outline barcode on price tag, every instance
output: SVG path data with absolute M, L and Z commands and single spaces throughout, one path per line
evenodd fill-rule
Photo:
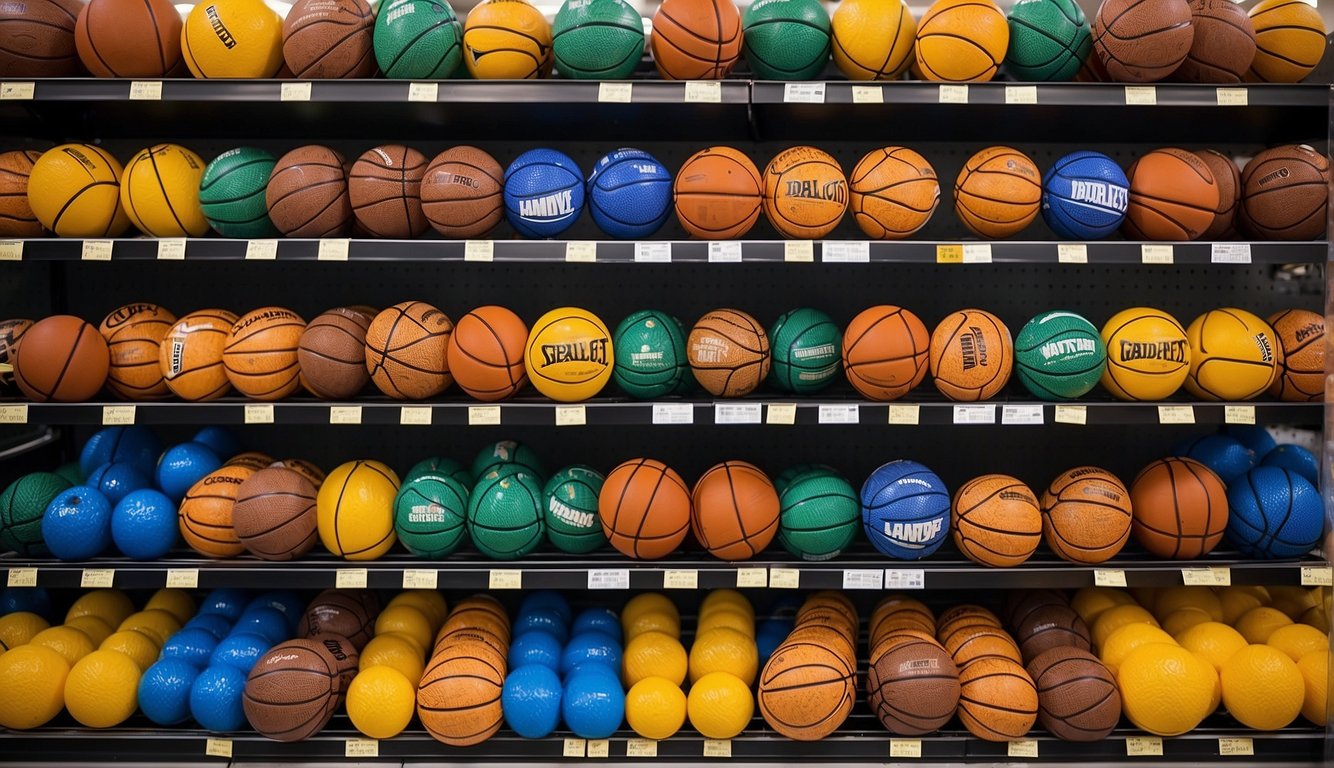
M 1252 264 L 1251 247 L 1249 243 L 1212 243 L 1211 248 L 1211 263 L 1220 264 Z
M 784 84 L 784 103 L 825 103 L 825 82 L 794 82 Z
M 1126 751 L 1128 756 L 1163 756 L 1163 743 L 1161 738 L 1156 736 L 1148 736 L 1146 737 L 1127 737 L 1126 742 Z
M 686 589 L 693 590 L 698 588 L 698 570 L 664 570 L 663 585 L 664 589 Z
M 856 589 L 875 590 L 883 590 L 884 576 L 883 570 L 877 569 L 851 569 L 843 571 L 843 589 L 848 590 Z
M 433 569 L 404 569 L 401 584 L 403 589 L 425 589 L 434 590 L 438 588 L 438 571 Z
M 992 404 L 970 404 L 968 405 L 953 405 L 953 423 L 973 425 L 996 424 L 996 406 Z
M 634 260 L 638 262 L 655 263 L 670 263 L 672 259 L 672 253 L 671 244 L 667 242 L 636 242 Z
M 1043 406 L 1039 405 L 1002 405 L 1001 422 L 1004 425 L 1039 425 L 1044 423 Z
M 864 263 L 869 262 L 870 243 L 866 241 L 824 241 L 822 245 L 822 262 L 829 263 Z
M 818 410 L 818 423 L 823 424 L 859 424 L 859 406 L 855 404 L 821 404 Z
M 719 424 L 760 424 L 763 416 L 762 412 L 763 408 L 761 403 L 715 403 L 714 410 L 714 423 Z
M 769 587 L 779 589 L 796 589 L 800 588 L 800 571 L 797 569 L 781 568 L 773 568 L 769 570 Z
M 714 241 L 708 243 L 708 262 L 713 263 L 738 263 L 742 261 L 742 243 L 734 241 Z
M 1126 575 L 1124 570 L 1116 569 L 1094 569 L 1094 582 L 1096 586 L 1103 587 L 1127 587 Z
M 925 569 L 884 569 L 884 590 L 918 590 L 925 589 Z
M 687 403 L 654 403 L 652 413 L 652 424 L 692 424 L 694 410 L 692 405 Z
M 739 568 L 736 572 L 736 586 L 739 588 L 764 588 L 768 586 L 768 571 L 764 568 Z
M 918 739 L 890 739 L 889 746 L 889 754 L 891 758 L 920 758 L 922 754 L 922 742 Z
M 15 568 L 8 571 L 6 587 L 36 587 L 37 583 L 38 569 L 34 568 Z
M 629 569 L 594 569 L 587 572 L 587 589 L 592 590 L 629 590 Z

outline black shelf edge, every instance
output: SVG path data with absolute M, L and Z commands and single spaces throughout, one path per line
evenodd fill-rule
M 1319 84 L 1275 85 L 1271 84 L 1222 87 L 1223 91 L 1246 91 L 1245 104 L 1238 104 L 1232 95 L 1219 96 L 1220 86 L 1177 83 L 1158 83 L 1146 85 L 1154 91 L 1155 104 L 1134 103 L 1144 93 L 1145 85 L 1118 83 L 1047 83 L 1001 82 L 967 83 L 967 102 L 952 104 L 945 99 L 956 98 L 957 90 L 942 98 L 942 85 L 948 90 L 960 84 L 915 81 L 887 83 L 831 81 L 825 83 L 824 104 L 875 104 L 868 100 L 867 87 L 880 87 L 883 103 L 958 106 L 981 105 L 1001 105 L 1019 108 L 1052 105 L 1089 106 L 1219 107 L 1221 101 L 1226 105 L 1221 108 L 1252 107 L 1322 106 L 1328 103 L 1328 88 Z M 771 81 L 752 82 L 752 101 L 756 104 L 798 104 L 801 96 L 789 97 L 788 83 Z M 1025 94 L 1016 93 L 1012 88 L 1035 88 Z M 1036 97 L 1036 103 L 1024 103 L 1030 94 Z

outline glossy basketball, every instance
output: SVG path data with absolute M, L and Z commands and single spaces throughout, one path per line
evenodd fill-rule
M 1145 467 L 1136 477 L 1131 487 L 1133 514 L 1132 530 L 1136 539 L 1144 548 L 1157 557 L 1183 560 L 1197 558 L 1209 553 L 1221 540 L 1227 525 L 1229 511 L 1224 484 L 1212 470 L 1196 460 L 1182 457 L 1174 457 L 1159 460 Z

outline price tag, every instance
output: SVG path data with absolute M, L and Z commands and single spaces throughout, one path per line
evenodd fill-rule
M 488 588 L 493 590 L 510 589 L 522 589 L 522 571 L 510 569 L 494 569 L 489 572 L 488 581 Z
M 892 425 L 898 425 L 915 426 L 920 423 L 920 405 L 916 404 L 900 404 L 896 405 L 890 405 L 888 409 L 888 423 Z
M 1182 568 L 1182 574 L 1183 584 L 1189 586 L 1230 586 L 1231 582 L 1230 575 L 1230 568 L 1224 567 L 1210 567 L 1206 568 Z
M 992 404 L 970 404 L 966 405 L 953 405 L 953 423 L 969 425 L 990 424 L 996 424 L 996 406 Z
M 802 240 L 790 240 L 784 242 L 784 261 L 790 263 L 810 263 L 814 262 L 814 250 L 812 241 Z
M 588 571 L 587 578 L 587 590 L 629 590 L 629 569 L 593 569 Z
M 990 243 L 968 243 L 963 245 L 963 252 L 962 261 L 967 264 L 992 263 L 992 253 Z
M 214 757 L 233 758 L 233 742 L 229 739 L 225 739 L 207 738 L 205 745 L 205 755 Z
M 0 424 L 26 424 L 28 421 L 28 404 L 18 404 L 16 405 L 0 405 Z
M 740 242 L 734 241 L 710 241 L 708 245 L 708 262 L 713 263 L 730 263 L 742 261 L 742 246 Z
M 1301 585 L 1309 587 L 1334 586 L 1334 570 L 1329 566 L 1302 566 L 1301 571 Z M 11 578 L 15 572 L 11 571 Z M 35 581 L 35 568 L 34 575 Z
M 424 102 L 433 103 L 438 100 L 438 83 L 430 82 L 416 82 L 410 83 L 407 97 L 409 102 Z
M 654 403 L 652 409 L 652 424 L 693 424 L 693 406 L 687 403 Z
M 944 104 L 967 104 L 969 99 L 969 89 L 967 84 L 941 84 L 939 87 L 938 98 L 938 102 Z
M 1253 739 L 1248 737 L 1235 737 L 1231 738 L 1219 738 L 1219 752 L 1220 756 L 1254 756 L 1254 750 Z
M 182 238 L 160 239 L 157 244 L 157 260 L 184 260 L 186 255 L 186 247 L 187 241 Z
M 464 261 L 481 262 L 492 262 L 494 258 L 494 243 L 490 240 L 467 240 L 464 245 Z
M 1229 405 L 1224 407 L 1224 420 L 1226 424 L 1237 424 L 1252 425 L 1256 424 L 1255 406 L 1251 405 Z
M 403 589 L 423 589 L 434 590 L 438 588 L 438 571 L 431 569 L 405 569 L 403 572 L 401 585 Z
M 694 590 L 698 588 L 698 570 L 664 570 L 663 589 L 681 589 Z
M 563 757 L 570 758 L 580 758 L 585 757 L 587 743 L 584 739 L 572 738 L 565 738 L 563 745 Z
M 715 424 L 760 424 L 762 420 L 762 403 L 715 403 L 714 420 Z
M 81 588 L 108 588 L 113 587 L 115 571 L 112 569 L 84 569 L 81 574 L 80 585 Z
M 1160 424 L 1195 424 L 1195 419 L 1193 406 L 1175 406 L 1159 405 L 1158 410 L 1159 420 Z
M 16 568 L 8 570 L 6 587 L 37 587 L 37 579 L 38 569 L 34 568 Z
M 1093 574 L 1095 585 L 1101 587 L 1121 587 L 1123 588 L 1127 586 L 1126 575 L 1124 571 L 1119 569 L 1095 569 Z
M 335 577 L 335 587 L 341 589 L 362 589 L 367 588 L 368 578 L 368 571 L 364 568 L 359 569 L 337 569 Z
M 162 81 L 133 81 L 130 83 L 129 96 L 129 100 L 161 101 L 162 96 Z
M 1126 752 L 1128 756 L 1163 756 L 1163 746 L 1161 737 L 1151 736 L 1145 737 L 1128 737 L 1126 740 Z
M 1252 264 L 1251 243 L 1212 243 L 1211 248 L 1211 263 L 1218 264 Z
M 598 99 L 599 102 L 613 103 L 630 103 L 632 100 L 632 84 L 628 82 L 601 82 L 599 86 Z
M 822 245 L 822 261 L 826 263 L 869 263 L 869 241 L 824 241 Z
M 1174 264 L 1174 248 L 1171 244 L 1166 245 L 1162 244 L 1150 244 L 1146 243 L 1141 245 L 1141 260 L 1143 264 Z
M 884 572 L 878 569 L 853 569 L 843 571 L 842 589 L 847 590 L 861 589 L 868 590 L 883 590 Z
M 797 569 L 783 568 L 772 568 L 769 572 L 769 587 L 777 589 L 798 589 L 800 586 L 800 571 Z
M 1043 405 L 1028 405 L 1003 405 L 1001 411 L 1001 424 L 1006 425 L 1039 425 L 1044 423 Z
M 626 743 L 626 757 L 657 757 L 657 742 L 653 740 L 641 738 L 629 738 Z
M 818 413 L 818 423 L 823 424 L 859 424 L 859 406 L 855 404 L 824 404 L 819 406 Z
M 636 242 L 634 260 L 638 262 L 651 263 L 668 263 L 672 262 L 671 244 L 667 242 Z
M 416 406 L 404 406 L 400 408 L 400 425 L 408 425 L 423 426 L 432 424 L 433 416 L 433 411 L 430 407 Z
M 1156 86 L 1125 86 L 1125 103 L 1128 105 L 1156 105 Z
M 35 82 L 5 82 L 0 84 L 0 100 L 30 100 L 34 98 L 35 92 Z
M 705 739 L 703 745 L 703 756 L 707 757 L 722 758 L 731 758 L 732 754 L 731 742 L 730 739 Z
M 244 406 L 244 423 L 249 424 L 270 424 L 274 423 L 274 404 L 248 404 Z
M 795 424 L 796 409 L 796 403 L 770 403 L 766 409 L 766 414 L 765 423 L 772 425 L 791 425 Z
M 345 757 L 354 758 L 358 758 L 379 757 L 378 740 L 374 739 L 358 738 L 352 738 L 345 741 Z
M 362 406 L 331 406 L 329 412 L 329 423 L 335 425 L 357 425 L 362 423 Z
M 1007 755 L 1010 757 L 1016 757 L 1035 758 L 1039 756 L 1039 749 L 1037 740 L 1026 739 L 1008 742 Z
M 1248 88 L 1230 88 L 1220 87 L 1216 89 L 1216 100 L 1218 106 L 1248 106 Z
M 194 589 L 198 588 L 199 574 L 199 570 L 194 568 L 187 569 L 168 569 L 166 575 L 166 580 L 165 584 L 166 588 Z
M 1087 407 L 1080 405 L 1056 405 L 1054 419 L 1056 423 L 1083 425 L 1087 425 Z
M 925 589 L 925 569 L 884 569 L 884 590 L 920 590 Z
M 764 568 L 739 568 L 736 572 L 736 586 L 739 588 L 766 588 L 768 585 L 768 571 Z
M 889 753 L 891 758 L 920 758 L 922 754 L 922 743 L 920 739 L 890 739 L 889 744 Z
M 1088 264 L 1088 259 L 1087 246 L 1084 244 L 1058 244 L 1057 249 L 1058 263 L 1067 263 Z
M 609 758 L 609 740 L 605 739 L 596 739 L 587 741 L 587 758 Z
M 597 259 L 597 246 L 596 242 L 590 241 L 571 241 L 566 243 L 565 254 L 565 261 L 568 263 L 595 263 Z
M 323 239 L 319 241 L 317 256 L 317 261 L 347 261 L 350 241 L 346 239 Z
M 825 102 L 825 82 L 789 82 L 784 85 L 784 103 L 814 103 L 821 104 Z
M 7 240 L 5 241 L 0 241 L 0 261 L 22 261 L 23 241 Z
M 501 424 L 501 406 L 468 406 L 468 422 L 469 426 L 492 426 Z
M 720 103 L 722 99 L 721 83 L 716 81 L 690 81 L 685 83 L 684 92 L 684 102 L 689 103 Z
M 245 260 L 275 260 L 277 256 L 278 244 L 278 240 L 252 240 L 247 243 L 245 256 Z
M 102 412 L 102 424 L 105 426 L 126 426 L 135 424 L 136 406 L 132 405 L 108 405 L 103 407 Z
M 557 406 L 555 410 L 555 426 L 582 426 L 586 425 L 586 409 L 584 405 L 566 405 L 564 406 Z
M 1036 104 L 1038 101 L 1037 85 L 1007 85 L 1005 88 L 1005 104 Z
M 936 247 L 936 263 L 941 264 L 955 264 L 962 263 L 963 259 L 963 246 L 960 244 L 938 244 Z
M 283 82 L 280 88 L 280 101 L 307 101 L 311 100 L 312 86 L 310 82 Z
M 113 242 L 109 240 L 85 240 L 82 245 L 81 250 L 81 259 L 85 261 L 110 261 L 112 256 Z
M 857 85 L 853 85 L 851 89 L 852 100 L 854 104 L 883 104 L 884 100 L 883 87 L 879 86 Z

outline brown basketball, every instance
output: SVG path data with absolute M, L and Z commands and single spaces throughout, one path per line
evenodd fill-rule
M 366 367 L 365 335 L 371 319 L 359 312 L 341 307 L 324 312 L 307 324 L 299 339 L 297 355 L 301 384 L 316 397 L 332 400 L 345 400 L 356 396 L 371 379 Z
M 25 319 L 8 319 L 0 322 L 0 365 L 13 365 L 16 349 L 21 339 L 29 328 L 33 325 L 33 321 Z M 12 370 L 0 370 L 0 391 L 8 391 L 15 389 L 15 378 Z
M 295 77 L 305 79 L 370 78 L 377 70 L 372 43 L 375 14 L 366 0 L 297 0 L 288 11 L 283 24 L 283 59 Z
M 1094 52 L 1114 82 L 1153 82 L 1170 76 L 1185 60 L 1191 50 L 1194 36 L 1191 8 L 1186 0 L 1104 0 L 1094 18 L 1092 26 Z
M 1041 172 L 1028 156 L 1010 147 L 994 146 L 979 151 L 967 161 L 957 177 L 954 189 L 956 214 L 970 230 L 981 237 L 997 239 L 1012 236 L 1027 227 L 1038 214 L 1042 191 Z
M 1030 661 L 1026 670 L 1036 686 L 1039 704 L 1038 719 L 1042 726 L 1053 735 L 1067 741 L 1083 742 L 1098 741 L 1106 738 L 1118 724 L 1121 716 L 1121 699 L 1116 681 L 1107 668 L 1088 651 L 1069 647 L 1058 647 L 1045 652 Z
M 1325 363 L 1325 323 L 1323 315 L 1307 310 L 1291 309 L 1272 314 L 1267 321 L 1273 328 L 1278 342 L 1279 374 L 1267 390 L 1270 395 L 1288 401 L 1317 401 L 1323 399 Z
M 232 387 L 223 364 L 223 353 L 232 326 L 238 319 L 234 313 L 221 309 L 206 309 L 190 313 L 179 319 L 166 333 L 159 348 L 159 369 L 167 386 L 176 396 L 189 401 L 206 401 L 216 399 L 226 394 Z
M 867 670 L 867 688 L 872 709 L 887 730 L 897 735 L 916 736 L 927 734 L 944 726 L 956 713 L 960 695 L 959 670 L 944 649 L 935 642 L 919 640 L 895 645 L 873 662 Z
M 288 237 L 319 238 L 345 236 L 350 232 L 353 220 L 343 155 L 327 147 L 312 145 L 292 150 L 280 158 L 272 171 L 266 190 L 266 201 L 270 219 L 277 229 Z
M 990 658 L 1002 658 L 1012 660 L 1018 663 L 1022 661 L 1022 655 L 1016 642 L 1010 634 L 999 628 L 984 626 L 957 627 L 944 642 L 944 646 L 954 661 L 961 669 L 981 659 Z
M 921 154 L 905 147 L 891 146 L 871 151 L 860 160 L 849 177 L 850 208 L 858 225 L 867 236 L 876 239 L 901 239 L 911 236 L 928 223 L 938 204 L 940 191 L 938 179 L 932 166 Z
M 436 307 L 419 300 L 401 303 L 382 311 L 370 325 L 366 333 L 365 366 L 377 388 L 385 394 L 396 399 L 425 399 L 443 392 L 453 381 L 447 359 L 447 349 L 454 326 L 450 319 Z
M 1181 457 L 1169 457 L 1152 463 L 1140 471 L 1132 484 L 1130 493 L 1133 510 L 1132 531 L 1137 541 L 1152 554 L 1160 558 L 1193 559 L 1209 553 L 1220 542 L 1228 522 L 1228 505 L 1224 484 L 1212 470 L 1197 460 Z
M 519 391 L 527 381 L 524 354 L 529 329 L 516 314 L 506 308 L 492 305 L 477 308 L 461 317 L 449 338 L 446 353 L 447 368 L 461 389 L 475 399 L 486 401 L 504 400 Z
M 1007 593 L 1003 613 L 1008 626 L 1015 627 L 1023 624 L 1030 614 L 1046 606 L 1069 606 L 1069 600 L 1064 592 L 1049 588 L 1042 589 L 1012 590 Z
M 1132 510 L 1130 493 L 1116 476 L 1098 467 L 1080 466 L 1066 471 L 1053 480 L 1041 499 L 1044 538 L 1049 548 L 1062 559 L 1080 564 L 1099 564 L 1115 556 L 1124 546 L 1131 530 Z
M 233 523 L 234 504 L 241 484 L 256 471 L 248 467 L 233 464 L 226 465 L 201 479 L 188 490 L 178 509 L 179 530 L 186 544 L 201 555 L 213 558 L 235 557 L 245 550 L 236 534 Z
M 338 689 L 338 701 L 340 705 L 344 702 L 349 687 L 359 670 L 359 652 L 346 637 L 340 635 L 328 633 L 321 633 L 309 638 L 324 646 L 335 659 L 338 678 L 335 685 Z
M 322 643 L 308 639 L 293 639 L 276 645 L 259 658 L 249 673 L 242 698 L 242 705 L 247 720 L 256 731 L 269 738 L 281 741 L 299 741 L 318 733 L 328 722 L 338 705 L 340 686 L 338 662 Z
M 78 15 L 75 32 L 75 41 L 79 57 L 83 64 L 94 76 L 124 78 L 159 78 L 183 73 L 181 44 L 183 22 L 181 15 L 168 0 L 91 0 Z
M 233 527 L 238 539 L 248 552 L 266 560 L 290 560 L 300 557 L 310 551 L 317 539 L 316 487 L 298 472 L 282 467 L 262 469 L 244 480 L 237 492 L 233 513 Z
M 53 315 L 36 322 L 23 334 L 23 339 L 13 356 L 14 375 L 16 383 L 25 396 L 36 402 L 81 402 L 95 396 L 107 379 L 109 367 L 109 351 L 105 340 L 95 327 L 73 315 Z
M 1208 165 L 1194 153 L 1178 148 L 1155 149 L 1137 159 L 1126 172 L 1130 183 L 1128 210 L 1123 227 L 1128 237 L 1141 240 L 1195 240 L 1212 227 L 1220 199 L 1218 185 Z
M 1009 380 L 1013 369 L 1014 354 L 1012 337 L 1008 328 L 995 314 L 979 309 L 964 309 L 952 313 L 939 323 L 931 334 L 929 358 L 930 371 L 936 388 L 949 399 L 960 401 L 987 400 L 999 394 Z
M 742 47 L 741 14 L 731 0 L 664 0 L 653 15 L 650 49 L 654 63 L 661 77 L 668 80 L 719 80 L 725 78 L 739 59 Z
M 326 590 L 315 597 L 307 607 L 299 622 L 297 633 L 300 638 L 317 638 L 323 635 L 334 635 L 347 639 L 357 651 L 364 647 L 373 634 L 374 618 L 366 602 L 351 593 L 337 590 Z
M 718 146 L 699 151 L 686 160 L 674 179 L 673 191 L 676 214 L 683 228 L 694 237 L 712 240 L 724 240 L 743 237 L 758 220 L 762 204 L 763 188 L 760 174 L 754 163 L 743 153 L 730 147 Z
M 1241 83 L 1256 53 L 1256 41 L 1254 28 L 1245 10 L 1230 0 L 1190 0 L 1193 29 L 1193 40 L 1187 57 L 1173 74 L 1173 79 L 1184 82 L 1230 84 Z
M 638 559 L 656 559 L 666 556 L 679 547 L 689 530 L 691 517 L 691 492 L 677 473 L 661 462 L 652 459 L 640 458 L 621 463 L 608 474 L 599 495 L 598 514 L 604 534 L 612 546 L 626 556 Z
M 960 721 L 975 737 L 990 741 L 1007 741 L 1023 738 L 1036 723 L 1038 706 L 1037 693 L 1031 678 L 1019 663 L 1003 658 L 985 658 L 965 667 L 960 672 L 961 692 L 959 710 Z
M 731 561 L 750 559 L 764 550 L 771 542 L 777 531 L 779 519 L 779 499 L 771 480 L 757 467 L 744 461 L 725 461 L 708 469 L 695 484 L 692 495 L 691 530 L 696 540 L 715 557 Z
M 295 392 L 299 385 L 298 344 L 306 323 L 300 316 L 288 309 L 280 307 L 264 307 L 250 312 L 238 319 L 229 332 L 223 355 L 223 361 L 227 376 L 235 388 L 246 396 L 260 400 L 279 400 Z
M 417 694 L 417 712 L 422 724 L 434 739 L 452 746 L 469 746 L 481 743 L 496 733 L 502 724 L 501 693 L 506 671 L 487 658 L 447 654 L 434 659 L 423 674 Z
M 81 70 L 75 39 L 76 21 L 84 5 L 79 0 L 27 0 L 27 2 L 0 4 L 0 79 L 31 77 L 51 78 L 76 76 Z
M 722 397 L 741 397 L 754 391 L 769 374 L 771 359 L 768 337 L 764 327 L 748 314 L 736 309 L 717 309 L 706 314 L 698 320 L 690 332 L 687 342 L 687 356 L 696 380 L 712 395 Z
M 996 567 L 1012 567 L 1022 564 L 1034 553 L 1041 539 L 1041 515 L 1036 496 L 1022 481 L 1008 475 L 990 474 L 972 479 L 959 488 L 954 495 L 951 512 L 951 532 L 957 546 L 970 559 L 980 564 Z
M 991 626 L 1000 629 L 1002 625 L 999 618 L 993 611 L 980 605 L 968 604 L 963 604 L 952 607 L 941 613 L 937 621 L 939 639 L 943 642 L 954 629 L 963 626 L 974 625 Z
M 422 207 L 421 184 L 427 165 L 427 159 L 420 151 L 403 145 L 391 144 L 373 148 L 362 154 L 354 163 L 350 171 L 348 184 L 350 200 L 356 221 L 371 235 L 382 238 L 409 239 L 424 234 L 429 225 Z
M 800 741 L 817 741 L 827 736 L 844 723 L 856 699 L 855 667 L 831 649 L 808 642 L 782 643 L 764 666 L 760 675 L 757 696 L 760 713 L 772 729 L 789 738 Z
M 845 214 L 848 206 L 848 182 L 837 160 L 823 151 L 810 146 L 798 146 L 787 149 L 773 158 L 764 171 L 764 207 L 767 218 L 784 237 L 795 239 L 818 239 L 826 236 L 835 229 Z
M 880 305 L 863 310 L 849 324 L 844 332 L 842 355 L 844 368 L 849 380 L 857 391 L 869 399 L 883 401 L 901 398 L 918 385 L 926 375 L 928 365 L 929 333 L 920 319 L 911 311 L 892 305 Z
M 43 228 L 30 207 L 27 195 L 28 178 L 34 163 L 41 156 L 40 152 L 29 150 L 24 151 L 16 150 L 0 153 L 0 237 L 33 238 L 42 236 Z M 4 13 L 0 9 L 0 31 L 6 27 Z M 0 50 L 0 71 L 2 71 L 4 54 Z
M 1204 241 L 1221 239 L 1233 233 L 1236 214 L 1240 202 L 1241 190 L 1240 172 L 1235 163 L 1226 155 L 1215 150 L 1204 149 L 1195 152 L 1205 163 L 1212 173 L 1219 189 L 1219 202 L 1213 222 L 1201 237 Z M 1230 4 L 1230 0 L 1221 0 Z
M 1048 605 L 1030 613 L 1016 629 L 1015 637 L 1019 641 L 1021 653 L 1025 660 L 1032 660 L 1045 651 L 1058 647 L 1074 647 L 1084 650 L 1092 650 L 1089 630 L 1085 623 L 1071 607 L 1057 605 Z
M 420 192 L 423 213 L 433 228 L 444 237 L 465 238 L 483 236 L 496 226 L 503 217 L 503 169 L 489 153 L 475 147 L 463 145 L 447 149 L 432 159 L 421 181 Z
M 289 458 L 273 463 L 268 466 L 290 469 L 303 477 L 317 490 L 322 484 L 325 478 L 325 472 L 312 462 L 302 459 Z
M 108 344 L 110 360 L 107 384 L 112 391 L 123 398 L 135 400 L 160 399 L 169 394 L 159 363 L 159 357 L 162 340 L 177 319 L 170 311 L 153 304 L 139 303 L 123 306 L 111 312 L 101 323 L 99 330 Z
M 1286 145 L 1259 152 L 1242 170 L 1242 199 L 1239 220 L 1243 228 L 1256 237 L 1280 240 L 1318 240 L 1325 231 L 1325 221 L 1328 198 L 1329 166 L 1327 158 L 1306 145 Z

